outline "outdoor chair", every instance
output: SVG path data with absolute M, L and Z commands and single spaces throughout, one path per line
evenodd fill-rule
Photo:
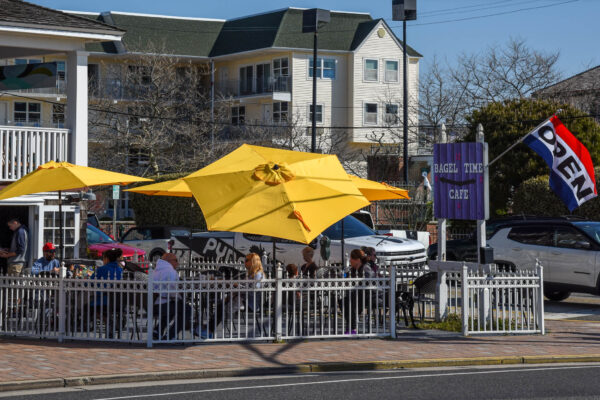
M 413 285 L 415 289 L 415 293 L 413 297 L 414 303 L 416 303 L 418 308 L 420 321 L 424 321 L 425 307 L 425 303 L 432 302 L 436 292 L 437 278 L 437 272 L 429 272 L 414 280 Z

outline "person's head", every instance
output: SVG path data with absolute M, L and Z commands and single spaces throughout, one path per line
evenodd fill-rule
M 367 262 L 367 258 L 365 254 L 362 250 L 358 249 L 355 249 L 351 251 L 350 256 L 350 263 L 351 267 L 355 269 L 359 269 L 363 264 Z
M 293 278 L 297 276 L 298 276 L 298 267 L 294 264 L 288 264 L 286 267 L 286 271 L 289 278 Z
M 119 248 L 111 248 L 113 249 L 106 250 L 103 254 L 103 260 L 105 264 L 111 262 L 115 262 L 121 258 L 123 251 Z
M 376 260 L 376 250 L 372 247 L 362 247 L 361 249 L 365 254 L 367 258 L 368 261 L 372 261 L 375 262 Z
M 303 258 L 306 263 L 311 263 L 313 260 L 314 254 L 314 250 L 312 247 L 308 246 L 302 250 L 302 254 Z
M 246 255 L 245 261 L 245 265 L 247 272 L 247 276 L 251 278 L 255 276 L 259 272 L 263 272 L 263 269 L 260 257 L 257 253 L 250 253 Z
M 21 226 L 21 222 L 19 218 L 17 217 L 10 217 L 7 222 L 7 224 L 10 230 L 15 231 Z
M 178 265 L 178 261 L 177 256 L 173 253 L 166 253 L 160 258 L 163 260 L 168 262 L 172 265 L 174 269 L 176 269 Z
M 49 261 L 50 261 L 55 258 L 55 252 L 56 250 L 54 245 L 50 242 L 47 243 L 43 245 L 43 254 L 45 259 Z

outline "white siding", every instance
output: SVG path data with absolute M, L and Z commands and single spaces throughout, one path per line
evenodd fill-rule
M 402 129 L 401 122 L 397 127 L 381 130 L 374 129 L 364 123 L 364 103 L 378 103 L 378 126 L 384 125 L 385 103 L 393 103 L 399 105 L 399 116 L 402 120 L 402 109 L 403 97 L 402 80 L 403 68 L 402 49 L 394 39 L 383 23 L 380 23 L 369 35 L 362 44 L 354 53 L 351 58 L 353 88 L 351 89 L 353 113 L 351 121 L 352 126 L 362 128 L 354 129 L 352 141 L 360 143 L 371 142 L 370 136 L 375 132 L 385 134 L 384 141 L 389 143 L 398 142 Z M 418 58 L 409 58 L 409 100 L 409 125 L 415 125 L 418 118 L 416 105 L 418 100 Z M 365 59 L 378 59 L 378 78 L 376 82 L 364 80 L 364 67 Z M 394 60 L 398 62 L 398 82 L 385 82 L 385 60 Z M 416 132 L 412 132 L 409 142 L 413 143 Z M 378 34 L 379 29 L 384 29 L 385 33 L 382 38 Z

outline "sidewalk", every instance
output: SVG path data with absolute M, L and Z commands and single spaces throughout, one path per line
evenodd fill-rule
M 600 322 L 562 321 L 546 321 L 549 333 L 545 336 L 501 336 L 464 338 L 458 335 L 434 331 L 405 330 L 400 332 L 397 340 L 378 339 L 342 340 L 314 340 L 280 344 L 266 343 L 220 344 L 158 347 L 151 349 L 139 346 L 77 342 L 58 343 L 54 341 L 21 340 L 6 338 L 0 340 L 0 390 L 12 390 L 19 381 L 23 388 L 131 381 L 231 375 L 246 375 L 275 372 L 318 371 L 339 369 L 384 368 L 444 365 L 459 365 L 499 363 L 556 362 L 552 357 L 563 356 L 565 361 L 600 361 Z

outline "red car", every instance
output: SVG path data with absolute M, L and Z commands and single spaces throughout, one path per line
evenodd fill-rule
M 138 260 L 140 262 L 145 260 L 146 253 L 144 250 L 115 241 L 99 229 L 88 223 L 87 226 L 87 234 L 88 252 L 90 257 L 101 259 L 104 251 L 114 248 L 120 248 L 123 252 L 123 258 L 128 261 L 133 261 L 135 253 L 137 252 Z

